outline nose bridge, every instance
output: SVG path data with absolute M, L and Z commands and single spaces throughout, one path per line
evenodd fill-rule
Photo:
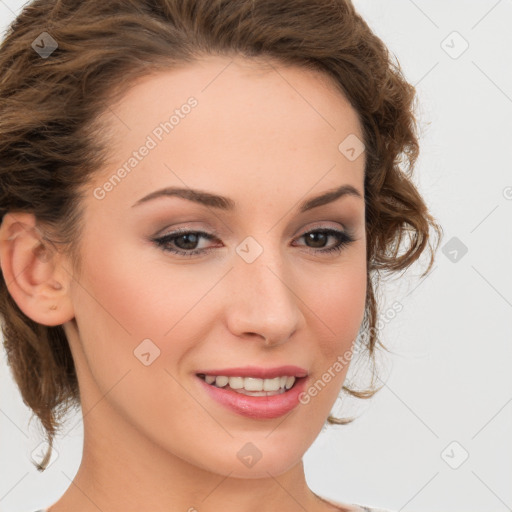
M 286 266 L 286 262 L 278 244 L 271 245 L 269 241 L 272 237 L 267 233 L 265 245 L 250 235 L 237 246 L 233 272 L 231 274 L 231 281 L 232 291 L 229 324 L 234 333 L 241 336 L 245 333 L 258 333 L 270 342 L 277 343 L 286 340 L 297 329 L 301 314 L 297 298 L 293 291 L 292 280 L 290 269 Z

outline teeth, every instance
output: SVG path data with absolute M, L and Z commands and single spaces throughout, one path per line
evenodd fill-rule
M 223 387 L 227 385 L 229 381 L 229 378 L 226 376 L 218 376 L 217 375 L 215 384 L 219 387 Z
M 280 385 L 281 380 L 280 376 L 272 379 L 266 379 L 262 380 L 262 383 L 263 391 L 274 391 L 278 390 L 281 386 Z
M 290 389 L 293 385 L 295 381 L 295 377 L 291 376 L 292 377 L 287 377 L 287 379 L 285 385 L 286 389 Z
M 230 377 L 228 383 L 231 388 L 236 390 L 244 388 L 244 378 L 240 377 Z
M 230 389 L 253 392 L 263 392 L 256 394 L 264 396 L 266 392 L 273 392 L 281 390 L 288 390 L 292 387 L 296 380 L 294 376 L 284 376 L 268 379 L 264 379 L 249 377 L 232 377 L 207 375 L 203 377 L 207 383 L 221 388 L 229 385 Z

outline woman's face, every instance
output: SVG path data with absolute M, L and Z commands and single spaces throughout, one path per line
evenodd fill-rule
M 166 457 L 175 457 L 218 474 L 250 478 L 280 474 L 298 463 L 320 431 L 340 391 L 348 369 L 349 355 L 363 318 L 367 279 L 364 195 L 364 155 L 361 151 L 362 132 L 355 111 L 324 75 L 294 67 L 264 67 L 240 58 L 210 57 L 194 64 L 141 79 L 105 117 L 111 129 L 110 164 L 97 173 L 84 202 L 85 232 L 80 240 L 84 271 L 69 284 L 75 319 L 65 324 L 78 371 L 86 431 L 113 442 L 143 460 L 148 442 Z M 273 397 L 251 397 L 207 384 L 197 373 L 225 375 L 233 368 L 232 377 L 263 376 L 253 369 L 270 370 L 283 366 L 300 367 L 308 377 L 297 379 L 291 390 Z M 260 380 L 233 378 L 227 384 L 259 386 Z M 341 187 L 342 193 L 327 200 L 310 200 Z M 298 368 L 277 369 L 277 376 L 298 376 Z M 156 192 L 174 188 L 183 190 L 184 196 Z M 268 388 L 284 380 L 273 378 L 262 383 Z M 239 368 L 252 367 L 246 375 Z

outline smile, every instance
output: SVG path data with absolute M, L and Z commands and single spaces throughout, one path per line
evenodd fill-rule
M 248 396 L 270 396 L 283 393 L 292 388 L 296 380 L 295 376 L 282 376 L 269 379 L 264 379 L 251 377 L 233 376 L 220 376 L 200 374 L 198 376 L 203 379 L 206 383 L 219 388 L 229 389 Z

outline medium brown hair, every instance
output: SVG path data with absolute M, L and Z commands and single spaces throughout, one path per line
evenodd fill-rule
M 211 55 L 236 55 L 267 58 L 280 63 L 323 71 L 330 76 L 357 113 L 363 130 L 365 149 L 365 192 L 368 280 L 365 314 L 361 329 L 367 334 L 364 348 L 372 362 L 379 341 L 377 325 L 378 311 L 375 293 L 382 272 L 391 273 L 405 270 L 428 248 L 431 256 L 425 275 L 433 265 L 434 251 L 431 228 L 439 238 L 442 233 L 410 178 L 419 152 L 414 111 L 415 88 L 404 79 L 398 60 L 395 64 L 383 42 L 375 35 L 348 0 L 56 0 L 34 0 L 15 18 L 0 48 L 0 220 L 8 212 L 31 212 L 45 229 L 46 240 L 71 256 L 75 270 L 80 271 L 81 202 L 90 178 L 105 164 L 107 143 L 97 119 L 124 93 L 135 78 Z M 50 449 L 38 469 L 44 470 L 49 460 L 53 440 L 68 409 L 81 403 L 73 359 L 62 326 L 41 326 L 26 316 L 12 299 L 2 275 L 0 282 L 0 311 L 8 362 L 25 404 L 36 414 L 45 429 Z M 47 31 L 59 46 L 45 59 L 30 45 Z M 355 390 L 343 385 L 343 390 L 357 398 L 369 398 L 379 391 L 372 386 L 369 390 Z M 353 420 L 328 417 L 330 423 L 344 424 Z

